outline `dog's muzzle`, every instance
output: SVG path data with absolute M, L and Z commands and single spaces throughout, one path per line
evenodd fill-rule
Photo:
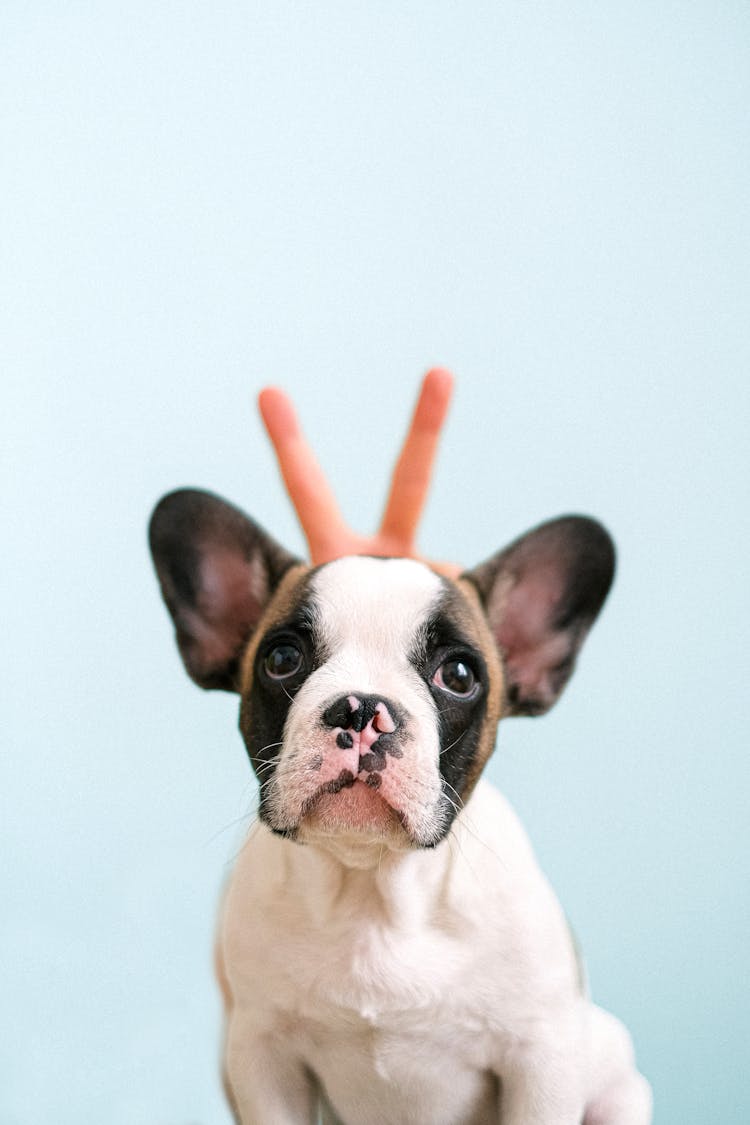
M 376 776 L 386 768 L 388 757 L 400 758 L 404 755 L 399 743 L 399 733 L 404 726 L 404 719 L 400 710 L 394 703 L 377 695 L 353 693 L 339 698 L 325 708 L 321 718 L 322 725 L 331 731 L 337 747 L 345 752 L 348 760 L 357 757 L 357 776 L 367 775 L 364 780 L 373 787 L 379 786 L 380 778 Z

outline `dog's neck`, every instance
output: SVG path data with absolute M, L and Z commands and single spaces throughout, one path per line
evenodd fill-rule
M 369 871 L 375 873 L 380 870 L 399 868 L 414 851 L 405 844 L 401 846 L 391 838 L 379 839 L 364 833 L 336 834 L 309 832 L 299 837 L 299 845 L 320 855 L 324 862 L 328 861 L 345 870 Z
M 312 841 L 302 844 L 287 840 L 279 840 L 286 894 L 290 891 L 289 882 L 295 882 L 294 893 L 304 899 L 322 925 L 329 914 L 341 916 L 342 902 L 351 902 L 352 909 L 378 915 L 385 923 L 399 929 L 416 928 L 424 923 L 424 916 L 432 911 L 435 901 L 442 896 L 442 890 L 456 845 L 455 826 L 448 837 L 431 849 L 395 848 L 364 838 L 351 837 Z

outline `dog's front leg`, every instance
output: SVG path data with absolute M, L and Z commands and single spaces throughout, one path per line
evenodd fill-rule
M 302 1062 L 289 1054 L 288 1045 L 283 1042 L 280 1036 L 254 1034 L 230 1020 L 226 1041 L 224 1072 L 225 1090 L 236 1119 L 240 1125 L 314 1125 L 317 1121 L 317 1088 L 312 1076 Z
M 500 1125 L 580 1125 L 583 1119 L 585 1100 L 578 1082 L 575 1077 L 577 1070 L 575 1059 L 548 1046 L 544 1048 L 527 1048 L 503 1069 L 501 1081 Z

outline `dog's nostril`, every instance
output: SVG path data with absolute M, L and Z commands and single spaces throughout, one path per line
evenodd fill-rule
M 392 733 L 396 728 L 396 724 L 387 707 L 384 703 L 380 702 L 376 706 L 373 718 L 373 728 L 380 733 Z
M 360 733 L 365 727 L 370 720 L 371 716 L 369 713 L 368 701 L 366 699 L 361 703 L 353 697 L 350 697 L 351 710 L 350 725 L 356 733 Z
M 351 702 L 352 697 L 342 697 L 329 706 L 323 713 L 322 718 L 322 722 L 327 726 L 331 728 L 339 727 L 345 730 L 353 726 L 353 720 L 356 715 L 356 709 L 351 706 Z

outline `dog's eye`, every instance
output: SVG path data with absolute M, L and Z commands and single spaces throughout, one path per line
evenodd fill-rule
M 300 670 L 303 660 L 302 652 L 294 645 L 288 642 L 275 645 L 267 654 L 264 661 L 265 670 L 269 678 L 279 680 L 293 675 Z
M 459 658 L 446 660 L 436 671 L 432 681 L 439 687 L 453 695 L 466 699 L 472 696 L 478 688 L 478 682 L 475 672 L 469 663 L 465 660 Z

